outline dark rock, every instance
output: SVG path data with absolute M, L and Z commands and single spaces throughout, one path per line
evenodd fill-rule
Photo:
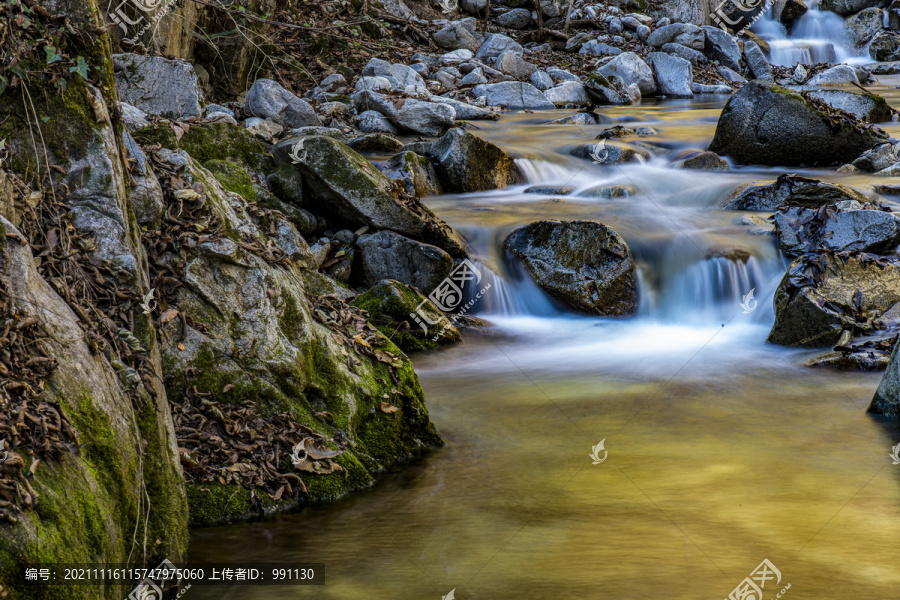
M 390 231 L 381 231 L 374 234 L 361 235 L 356 242 L 360 250 L 360 278 L 366 286 L 371 286 L 383 279 L 393 278 L 405 284 L 414 286 L 427 295 L 445 279 L 453 269 L 453 260 L 446 252 L 432 245 L 420 243 Z
M 774 211 L 786 204 L 791 203 L 810 208 L 817 208 L 824 205 L 846 201 L 867 202 L 868 198 L 863 194 L 847 186 L 840 184 L 832 184 L 794 175 L 782 175 L 776 181 L 766 183 L 752 182 L 743 184 L 734 190 L 723 202 L 725 210 Z

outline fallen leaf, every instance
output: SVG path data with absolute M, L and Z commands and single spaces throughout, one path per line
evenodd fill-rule
M 178 349 L 181 351 L 184 351 L 185 349 L 185 347 L 183 343 L 179 343 L 178 345 Z
M 164 311 L 160 317 L 160 324 L 163 325 L 167 323 L 176 317 L 179 311 L 176 309 L 169 309 Z
M 381 402 L 381 411 L 387 414 L 391 414 L 399 411 L 399 408 L 390 404 L 389 402 Z

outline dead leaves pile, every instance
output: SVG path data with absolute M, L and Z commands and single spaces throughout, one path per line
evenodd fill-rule
M 281 413 L 265 417 L 259 415 L 255 403 L 248 401 L 238 406 L 212 401 L 212 394 L 199 392 L 194 388 L 187 393 L 189 401 L 182 405 L 172 403 L 173 415 L 180 456 L 187 481 L 196 483 L 217 482 L 223 485 L 233 484 L 249 489 L 258 509 L 257 490 L 265 490 L 273 500 L 297 499 L 308 491 L 296 470 L 322 475 L 342 471 L 347 475 L 345 469 L 334 460 L 344 450 L 333 450 L 325 445 L 331 441 L 308 427 L 297 422 L 290 413 Z

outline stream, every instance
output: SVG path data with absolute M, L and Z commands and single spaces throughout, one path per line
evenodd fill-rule
M 440 598 L 454 589 L 457 599 L 723 599 L 766 558 L 781 572 L 781 582 L 769 581 L 762 599 L 772 600 L 787 583 L 787 600 L 897 599 L 900 586 L 900 470 L 887 455 L 900 440 L 900 426 L 865 414 L 882 374 L 807 368 L 803 362 L 825 351 L 778 348 L 764 342 L 773 321 L 772 296 L 787 266 L 772 236 L 756 235 L 740 220 L 751 213 L 717 210 L 724 196 L 737 185 L 790 172 L 848 184 L 868 194 L 872 184 L 891 181 L 868 174 L 840 175 L 831 170 L 736 167 L 726 173 L 672 169 L 663 157 L 619 167 L 597 165 L 565 154 L 573 145 L 590 141 L 609 124 L 583 127 L 545 124 L 570 112 L 505 114 L 498 122 L 479 122 L 478 134 L 515 155 L 528 183 L 496 191 L 428 198 L 425 203 L 470 240 L 480 273 L 494 284 L 470 311 L 493 326 L 463 333 L 464 343 L 414 358 L 429 410 L 447 445 L 383 478 L 375 488 L 326 507 L 312 507 L 263 521 L 193 531 L 189 560 L 325 563 L 325 586 L 192 588 L 191 599 L 315 598 L 329 600 Z M 502 253 L 503 238 L 518 225 L 545 218 L 599 220 L 623 235 L 640 268 L 640 311 L 631 320 L 573 316 L 546 296 Z M 654 127 L 660 134 L 642 140 L 674 149 L 707 147 L 726 96 L 704 96 L 689 100 L 646 100 L 639 105 L 600 109 L 617 124 Z M 871 90 L 900 106 L 900 76 L 883 76 Z M 592 188 L 611 184 L 635 188 L 630 198 L 601 199 L 584 194 Z M 525 193 L 535 185 L 572 188 L 569 195 Z M 595 465 L 588 454 L 603 439 L 606 459 Z M 751 288 L 758 306 L 747 314 L 740 304 Z M 722 254 L 736 249 L 751 255 L 745 263 Z M 885 123 L 883 129 L 900 138 L 900 123 Z

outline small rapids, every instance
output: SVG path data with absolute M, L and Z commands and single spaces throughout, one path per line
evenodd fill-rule
M 750 28 L 770 45 L 770 64 L 781 66 L 793 66 L 797 64 L 813 64 L 829 62 L 855 63 L 870 62 L 867 57 L 862 56 L 852 48 L 844 21 L 839 15 L 829 11 L 818 10 L 818 0 L 810 0 L 806 13 L 794 22 L 789 34 L 784 24 L 772 19 L 769 14 L 763 16 Z

